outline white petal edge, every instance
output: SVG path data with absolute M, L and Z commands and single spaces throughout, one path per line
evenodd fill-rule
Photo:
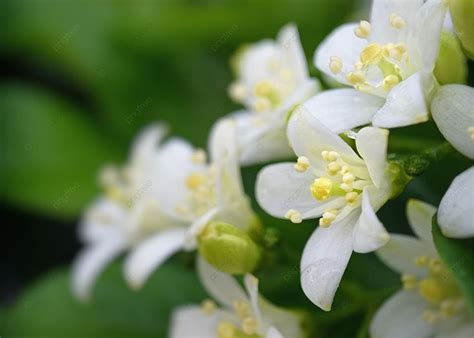
M 282 28 L 278 34 L 277 39 L 278 42 L 283 49 L 285 56 L 288 61 L 288 64 L 290 64 L 295 72 L 296 76 L 298 82 L 304 81 L 308 76 L 308 72 L 306 60 L 303 49 L 301 45 L 300 39 L 297 27 L 294 23 L 289 23 Z
M 165 261 L 171 256 L 181 249 L 183 246 L 186 229 L 170 229 L 159 233 L 140 243 L 136 247 L 127 257 L 124 270 L 125 278 L 130 286 L 135 289 L 138 289 L 142 287 L 150 275 Z
M 265 338 L 285 338 L 275 327 L 271 326 L 272 327 L 269 327 L 266 333 Z
M 387 156 L 388 137 L 389 133 L 388 130 L 374 127 L 365 127 L 358 132 L 356 138 L 356 146 L 360 155 L 364 160 L 372 180 L 376 187 L 380 187 L 386 178 Z
M 141 130 L 133 142 L 131 147 L 130 156 L 130 162 L 137 165 L 144 164 L 150 161 L 150 158 L 155 154 L 158 149 L 159 144 L 166 135 L 168 131 L 168 127 L 164 124 L 158 123 L 150 125 Z
M 428 112 L 425 101 L 425 93 L 422 80 L 420 73 L 415 73 L 397 85 L 389 93 L 385 105 L 375 114 L 372 122 L 374 126 L 386 128 L 392 128 L 406 126 L 426 122 L 428 119 Z
M 355 252 L 362 253 L 367 253 L 378 249 L 384 245 L 389 241 L 389 235 L 383 225 L 377 217 L 370 202 L 369 193 L 367 189 L 365 189 L 362 195 L 362 212 L 353 231 L 353 248 Z
M 442 232 L 445 236 L 455 238 L 465 238 L 474 236 L 474 167 L 470 167 L 455 178 L 443 197 L 438 210 L 438 222 Z
M 375 315 L 370 326 L 370 333 L 371 337 L 384 338 L 428 337 L 432 332 L 434 326 L 421 318 L 422 314 L 427 307 L 426 301 L 419 296 L 416 292 L 404 291 L 399 291 L 385 302 L 378 310 Z
M 426 273 L 426 269 L 418 267 L 415 263 L 415 258 L 419 256 L 426 256 L 432 258 L 438 258 L 437 254 L 433 246 L 414 237 L 400 234 L 390 234 L 390 239 L 388 243 L 376 251 L 376 254 L 382 262 L 393 270 L 401 274 L 408 273 L 418 276 L 424 276 Z
M 330 311 L 333 299 L 352 253 L 352 231 L 359 215 L 358 211 L 354 211 L 342 220 L 333 224 L 328 228 L 323 228 L 319 227 L 315 230 L 306 244 L 303 253 L 300 266 L 301 274 L 301 286 L 306 296 L 316 305 L 325 311 Z
M 431 107 L 432 116 L 440 131 L 447 140 L 460 152 L 471 159 L 474 159 L 474 140 L 470 135 L 468 128 L 474 127 L 474 88 L 462 85 L 453 84 L 443 86 L 438 90 L 433 99 Z
M 373 116 L 384 104 L 385 100 L 374 95 L 370 95 L 353 89 L 346 88 L 344 89 L 336 89 L 325 91 L 314 96 L 303 104 L 306 109 L 334 133 L 340 133 L 359 126 L 365 125 L 371 122 Z
M 415 199 L 411 199 L 407 202 L 406 213 L 409 224 L 414 232 L 420 239 L 432 244 L 433 240 L 431 231 L 432 227 L 432 218 L 436 212 L 436 208 L 429 204 Z
M 198 275 L 202 284 L 208 293 L 217 301 L 222 305 L 230 309 L 233 309 L 233 305 L 236 300 L 248 301 L 248 296 L 244 290 L 235 279 L 233 276 L 222 272 L 216 269 L 208 263 L 203 257 L 198 256 L 197 261 L 197 269 Z
M 73 264 L 72 279 L 72 288 L 73 292 L 77 298 L 83 301 L 89 300 L 90 296 L 90 291 L 99 275 L 108 264 L 114 259 L 126 248 L 127 244 L 123 238 L 116 236 L 103 241 L 97 242 L 83 248 L 76 258 Z
M 314 59 L 314 64 L 319 70 L 343 84 L 348 84 L 345 75 L 354 68 L 355 64 L 360 61 L 360 53 L 367 44 L 366 40 L 358 38 L 354 35 L 354 30 L 358 25 L 354 23 L 341 25 L 337 28 L 326 37 L 319 45 L 315 52 Z M 340 73 L 335 74 L 329 69 L 330 58 L 333 56 L 338 56 L 342 61 L 343 66 Z

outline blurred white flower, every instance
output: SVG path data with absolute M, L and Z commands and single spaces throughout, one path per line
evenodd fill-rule
M 438 212 L 438 222 L 442 232 L 446 237 L 459 238 L 474 237 L 474 167 L 470 167 L 470 168 L 458 175 L 453 181 L 441 201 Z
M 86 245 L 74 264 L 73 287 L 75 294 L 80 298 L 87 298 L 94 281 L 105 266 L 122 252 L 128 249 L 133 249 L 125 263 L 125 276 L 130 285 L 136 288 L 141 287 L 152 272 L 169 257 L 181 249 L 191 250 L 196 248 L 196 238 L 207 224 L 214 219 L 232 224 L 244 229 L 254 222 L 255 218 L 242 187 L 236 151 L 235 128 L 232 123 L 225 123 L 214 131 L 210 146 L 211 164 L 207 163 L 206 155 L 203 150 L 195 149 L 182 139 L 171 139 L 158 148 L 158 142 L 163 136 L 163 129 L 158 127 L 149 128 L 140 135 L 132 150 L 130 162 L 123 170 L 107 170 L 103 178 L 106 194 L 89 208 L 80 227 L 80 235 Z
M 245 290 L 239 285 L 233 277 L 216 270 L 200 258 L 198 262 L 198 269 L 200 277 L 205 287 L 210 294 L 217 301 L 218 305 L 210 300 L 204 301 L 201 306 L 197 305 L 190 305 L 177 308 L 173 313 L 169 338 L 225 338 L 232 337 L 265 338 L 299 338 L 304 336 L 301 324 L 301 316 L 294 312 L 278 308 L 258 294 L 258 279 L 249 274 L 245 275 L 244 280 Z
M 463 85 L 452 84 L 443 86 L 439 89 L 433 99 L 431 107 L 433 118 L 443 136 L 460 152 L 471 159 L 474 159 L 474 88 Z
M 289 24 L 281 29 L 276 40 L 264 40 L 251 45 L 239 52 L 234 62 L 238 78 L 229 86 L 229 93 L 232 98 L 245 106 L 246 110 L 233 113 L 230 117 L 236 119 L 241 162 L 245 165 L 261 163 L 290 156 L 293 156 L 286 137 L 285 128 L 288 116 L 296 105 L 305 101 L 319 90 L 319 84 L 316 79 L 309 78 L 306 60 L 300 41 L 297 29 L 294 24 Z
M 447 0 L 373 0 L 371 22 L 362 21 L 358 24 L 345 24 L 335 30 L 317 48 L 314 59 L 315 65 L 323 72 L 341 83 L 352 86 L 356 89 L 337 89 L 324 92 L 314 97 L 305 103 L 305 107 L 319 118 L 328 128 L 337 133 L 372 122 L 374 126 L 389 128 L 404 126 L 427 121 L 429 116 L 429 101 L 437 85 L 433 72 L 439 48 L 440 37 L 447 6 Z
M 310 300 L 326 311 L 330 310 L 333 298 L 353 250 L 360 253 L 370 252 L 384 245 L 388 240 L 388 235 L 375 213 L 391 196 L 391 182 L 387 171 L 386 152 L 388 137 L 387 130 L 370 127 L 363 128 L 354 136 L 359 155 L 337 135 L 333 133 L 324 126 L 311 114 L 303 109 L 296 109 L 288 124 L 288 136 L 291 145 L 298 158 L 296 163 L 283 163 L 267 166 L 259 174 L 256 187 L 257 199 L 264 210 L 275 217 L 288 218 L 294 223 L 300 223 L 303 219 L 320 218 L 319 227 L 310 238 L 305 247 L 301 262 L 301 281 L 303 290 Z
M 442 263 L 435 249 L 431 233 L 431 222 L 436 209 L 428 204 L 414 200 L 410 200 L 407 206 L 407 214 L 410 225 L 418 238 L 399 234 L 391 234 L 390 241 L 382 248 L 377 251 L 379 258 L 392 269 L 402 274 L 403 290 L 399 291 L 384 303 L 375 315 L 371 324 L 370 331 L 372 337 L 383 338 L 395 338 L 414 337 L 421 338 L 436 337 L 441 338 L 445 337 L 470 338 L 474 336 L 474 322 L 470 316 L 464 302 L 463 297 L 457 284 L 447 267 Z

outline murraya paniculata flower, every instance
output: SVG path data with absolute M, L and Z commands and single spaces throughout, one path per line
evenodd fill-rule
M 291 156 L 292 152 L 288 145 L 285 129 L 288 116 L 297 104 L 302 103 L 317 92 L 319 88 L 318 80 L 309 77 L 306 60 L 297 29 L 294 24 L 289 24 L 281 29 L 276 40 L 264 40 L 245 47 L 237 53 L 234 59 L 235 70 L 237 78 L 229 87 L 229 93 L 232 99 L 245 106 L 245 110 L 234 113 L 229 116 L 236 120 L 241 163 L 247 165 L 266 162 Z
M 211 300 L 206 300 L 200 305 L 188 305 L 177 308 L 173 313 L 170 328 L 169 338 L 298 338 L 305 337 L 301 323 L 302 317 L 299 313 L 276 307 L 261 296 L 258 291 L 258 279 L 252 275 L 248 274 L 244 276 L 245 289 L 231 276 L 216 270 L 200 258 L 198 264 L 199 275 L 206 289 L 218 304 Z
M 233 122 L 223 124 L 213 132 L 210 145 L 210 164 L 204 151 L 193 147 L 182 139 L 172 139 L 159 146 L 158 141 L 163 135 L 160 128 L 150 128 L 141 134 L 132 151 L 132 155 L 128 165 L 114 173 L 108 172 L 103 179 L 105 186 L 105 195 L 92 205 L 86 213 L 81 225 L 81 236 L 86 246 L 75 261 L 73 279 L 73 289 L 80 298 L 87 298 L 94 281 L 103 268 L 115 257 L 126 250 L 132 250 L 125 260 L 125 276 L 130 285 L 137 288 L 143 285 L 149 275 L 168 258 L 181 249 L 192 250 L 197 247 L 198 237 L 207 224 L 215 220 L 229 223 L 244 230 L 256 224 L 256 218 L 243 191 L 238 163 L 235 129 Z
M 391 197 L 391 180 L 386 161 L 386 151 L 388 139 L 388 130 L 371 127 L 367 127 L 360 130 L 355 137 L 357 153 L 337 135 L 329 130 L 310 113 L 301 108 L 294 112 L 288 124 L 288 137 L 291 145 L 298 158 L 296 163 L 283 163 L 267 166 L 259 173 L 256 186 L 257 200 L 266 212 L 276 217 L 289 219 L 294 223 L 300 223 L 303 219 L 319 218 L 319 225 L 306 244 L 301 261 L 301 282 L 303 290 L 310 300 L 322 309 L 329 311 L 335 294 L 352 252 L 366 253 L 377 249 L 386 243 L 390 237 L 374 213 Z
M 375 338 L 394 338 L 415 337 L 419 338 L 440 337 L 471 338 L 474 334 L 474 319 L 468 311 L 462 294 L 455 279 L 448 268 L 439 257 L 434 245 L 431 232 L 432 217 L 437 210 L 430 205 L 416 200 L 410 200 L 407 206 L 407 214 L 410 225 L 418 238 L 400 234 L 391 234 L 390 241 L 382 248 L 378 250 L 377 254 L 382 261 L 396 272 L 400 273 L 403 286 L 403 290 L 399 291 L 385 302 L 378 310 L 374 317 L 370 327 L 371 336 Z
M 437 85 L 433 72 L 439 48 L 441 31 L 447 7 L 447 0 L 373 0 L 370 22 L 362 21 L 357 24 L 345 24 L 335 30 L 317 48 L 314 59 L 317 68 L 337 81 L 354 88 L 335 89 L 318 94 L 305 103 L 305 107 L 314 114 L 331 130 L 338 133 L 359 126 L 371 123 L 378 127 L 390 128 L 410 125 L 427 121 L 429 117 L 429 103 Z

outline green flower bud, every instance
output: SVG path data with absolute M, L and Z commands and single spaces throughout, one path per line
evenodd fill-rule
M 449 6 L 450 10 L 452 19 L 458 36 L 467 55 L 472 59 L 474 58 L 474 21 L 472 17 L 472 13 L 474 13 L 474 0 L 449 0 Z
M 435 67 L 434 74 L 440 84 L 443 85 L 453 83 L 458 83 L 463 84 L 466 82 L 467 72 L 467 63 L 459 41 L 453 33 L 444 30 L 441 35 L 440 48 Z
M 257 266 L 261 257 L 261 251 L 259 247 L 246 232 L 230 224 L 217 222 L 212 222 L 208 224 L 199 237 L 199 241 L 198 249 L 200 254 L 212 265 L 221 271 L 232 274 L 244 274 L 253 271 Z

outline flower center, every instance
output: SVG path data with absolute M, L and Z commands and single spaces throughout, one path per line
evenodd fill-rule
M 415 276 L 410 274 L 404 274 L 401 278 L 403 283 L 404 289 L 408 290 L 417 291 L 422 298 L 426 301 L 428 308 L 422 315 L 423 319 L 430 323 L 435 323 L 442 319 L 446 320 L 456 315 L 460 310 L 464 308 L 464 304 L 462 296 L 456 282 L 444 264 L 438 259 L 429 258 L 425 256 L 420 256 L 415 258 L 415 264 L 420 267 L 426 268 L 427 272 L 426 277 L 419 279 Z
M 347 69 L 345 73 L 346 79 L 354 88 L 363 92 L 372 93 L 385 97 L 390 90 L 413 73 L 406 44 L 394 42 L 381 45 L 377 43 L 369 43 L 361 52 L 359 56 L 359 61 Z M 358 38 L 365 39 L 370 38 L 371 28 L 370 22 L 365 21 L 361 21 L 359 25 L 355 28 L 354 33 Z M 400 16 L 394 13 L 389 16 L 388 21 L 393 28 L 402 32 L 406 26 L 405 20 Z M 329 68 L 335 74 L 341 73 L 344 68 L 341 57 L 335 56 L 331 56 L 329 62 Z

